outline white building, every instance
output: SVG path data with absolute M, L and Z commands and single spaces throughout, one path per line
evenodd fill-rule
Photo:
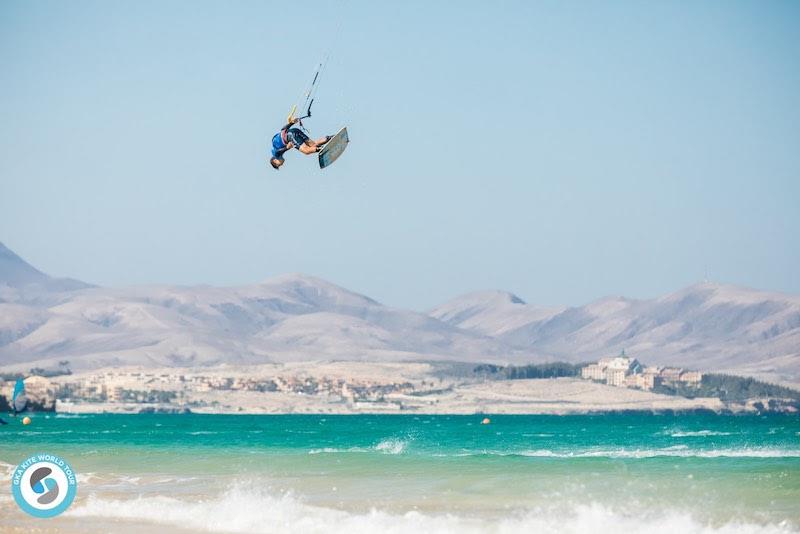
M 636 374 L 640 374 L 643 369 L 642 365 L 637 360 L 621 355 L 622 356 L 605 358 L 600 359 L 597 364 L 591 364 L 581 369 L 581 374 L 582 378 L 587 379 L 603 381 L 610 385 L 619 386 L 626 386 L 626 377 Z
M 700 371 L 685 371 L 680 374 L 680 381 L 688 384 L 697 385 L 701 383 L 703 375 Z
M 28 397 L 43 402 L 52 401 L 55 397 L 55 386 L 49 379 L 39 376 L 32 376 L 24 379 L 25 388 L 25 392 Z
M 606 380 L 605 366 L 602 366 L 598 364 L 593 364 L 586 366 L 581 369 L 581 377 L 585 379 L 602 381 Z

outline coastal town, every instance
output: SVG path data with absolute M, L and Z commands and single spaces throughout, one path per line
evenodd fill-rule
M 64 366 L 59 371 L 24 377 L 26 393 L 38 409 L 69 413 L 123 412 L 264 413 L 360 413 L 397 411 L 451 413 L 501 412 L 510 413 L 556 413 L 604 410 L 756 409 L 776 402 L 774 398 L 735 399 L 736 403 L 724 402 L 708 389 L 702 389 L 705 375 L 698 371 L 679 368 L 647 366 L 623 353 L 583 365 L 563 364 L 568 372 L 532 375 L 517 372 L 503 378 L 481 374 L 482 365 L 457 372 L 444 363 L 416 363 L 320 362 L 289 364 L 270 364 L 242 367 L 144 369 L 140 368 L 121 368 L 74 374 Z M 0 402 L 10 398 L 16 377 L 6 376 L 0 383 Z M 510 368 L 516 371 L 538 366 Z M 495 369 L 510 369 L 491 365 Z
M 284 366 L 259 366 L 255 373 L 250 368 L 237 370 L 219 369 L 208 370 L 164 369 L 156 371 L 139 369 L 107 369 L 94 373 L 78 374 L 66 373 L 48 377 L 34 375 L 24 379 L 26 394 L 47 408 L 60 412 L 79 411 L 118 411 L 114 408 L 139 406 L 145 408 L 174 409 L 178 411 L 228 411 L 233 407 L 224 401 L 238 394 L 260 395 L 264 397 L 286 396 L 298 399 L 313 397 L 350 404 L 370 403 L 379 404 L 387 401 L 387 396 L 409 396 L 434 384 L 423 379 L 416 382 L 387 380 L 383 377 L 365 378 L 309 374 L 304 368 L 314 369 L 315 365 L 284 368 Z M 0 381 L 0 397 L 10 398 L 14 384 L 13 380 Z M 280 368 L 284 373 L 270 372 Z

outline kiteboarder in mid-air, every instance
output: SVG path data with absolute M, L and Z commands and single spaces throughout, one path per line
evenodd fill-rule
M 293 148 L 295 148 L 304 154 L 308 155 L 318 153 L 322 148 L 331 139 L 330 135 L 315 141 L 310 139 L 301 128 L 294 127 L 295 124 L 300 124 L 300 119 L 296 118 L 290 117 L 288 123 L 277 133 L 272 137 L 272 143 L 270 163 L 273 168 L 277 170 L 284 164 L 284 153 Z
M 286 123 L 272 139 L 271 155 L 268 162 L 277 171 L 285 163 L 284 154 L 294 147 L 304 155 L 318 154 L 319 168 L 323 169 L 335 162 L 344 151 L 349 143 L 349 138 L 346 127 L 341 128 L 334 136 L 328 136 L 315 140 L 310 139 L 301 120 L 311 118 L 311 109 L 314 102 L 314 97 L 322 73 L 328 60 L 327 56 L 324 61 L 319 64 L 310 85 L 305 93 L 305 100 L 299 117 L 295 117 L 295 113 L 298 109 L 298 104 L 294 105 L 289 113 Z

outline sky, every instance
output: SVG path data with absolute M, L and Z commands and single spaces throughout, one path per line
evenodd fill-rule
M 555 2 L 288 2 L 116 1 L 10 1 L 0 4 L 0 240 L 40 270 L 107 286 L 150 284 L 231 285 L 255 283 L 286 272 L 316 275 L 390 305 L 423 310 L 468 291 L 502 288 L 540 305 L 579 305 L 611 294 L 648 299 L 703 280 L 799 294 L 800 290 L 800 3 L 791 1 Z M 326 54 L 330 56 L 307 127 L 319 137 L 347 125 L 352 143 L 334 165 L 320 172 L 314 158 L 293 152 L 279 173 L 267 166 L 268 144 Z

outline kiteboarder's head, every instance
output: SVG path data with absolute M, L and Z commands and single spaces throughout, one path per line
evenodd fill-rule
M 283 165 L 284 161 L 284 159 L 275 157 L 271 157 L 270 162 L 271 166 L 276 170 L 280 170 L 278 169 Z

